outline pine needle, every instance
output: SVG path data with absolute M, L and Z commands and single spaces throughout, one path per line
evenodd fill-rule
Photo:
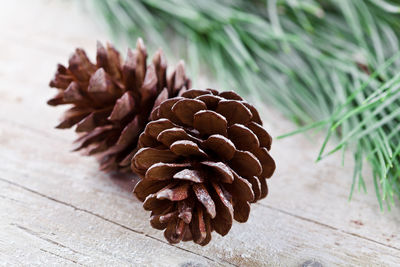
M 279 138 L 317 128 L 326 130 L 326 137 L 317 160 L 342 149 L 350 149 L 354 155 L 355 166 L 350 199 L 357 184 L 359 189 L 365 189 L 365 182 L 362 175 L 363 161 L 369 161 L 376 193 L 381 209 L 385 201 L 388 208 L 394 203 L 394 196 L 400 197 L 400 61 L 399 57 L 400 21 L 400 5 L 388 0 L 353 1 L 349 0 L 219 0 L 162 0 L 95 0 L 92 4 L 107 23 L 115 36 L 132 42 L 140 35 L 164 47 L 180 42 L 188 48 L 182 52 L 187 58 L 192 70 L 206 70 L 228 89 L 234 89 L 241 93 L 253 95 L 276 107 L 287 117 L 302 127 Z M 333 136 L 337 144 L 334 149 L 325 153 L 326 146 Z M 169 47 L 172 52 L 177 47 Z

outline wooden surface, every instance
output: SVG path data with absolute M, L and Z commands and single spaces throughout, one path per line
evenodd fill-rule
M 382 213 L 377 206 L 372 184 L 368 183 L 369 194 L 356 193 L 351 203 L 347 201 L 352 173 L 351 155 L 347 156 L 346 167 L 340 167 L 339 154 L 317 164 L 313 163 L 321 141 L 317 138 L 309 139 L 303 136 L 274 141 L 271 151 L 277 163 L 277 172 L 269 182 L 270 192 L 268 197 L 252 207 L 249 221 L 244 224 L 235 223 L 229 234 L 223 238 L 214 233 L 212 243 L 205 247 L 186 242 L 175 246 L 166 243 L 161 232 L 151 228 L 148 222 L 149 215 L 131 193 L 134 182 L 127 177 L 117 177 L 98 172 L 95 160 L 70 152 L 75 132 L 54 129 L 64 108 L 50 108 L 44 102 L 56 92 L 46 86 L 53 74 L 57 62 L 65 62 L 75 46 L 85 47 L 93 57 L 96 40 L 107 40 L 105 31 L 71 2 L 63 1 L 3 1 L 0 11 L 0 250 L 0 265 L 9 266 L 33 265 L 50 266 L 58 265 L 169 266 L 397 266 L 400 262 L 400 209 Z M 275 136 L 294 129 L 293 125 L 286 121 L 276 112 L 264 107 L 262 111 L 266 127 Z

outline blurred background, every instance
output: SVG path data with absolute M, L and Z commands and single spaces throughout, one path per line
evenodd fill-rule
M 376 195 L 381 209 L 389 209 L 400 196 L 400 61 L 399 57 L 400 15 L 400 3 L 395 1 L 283 0 L 234 0 L 212 1 L 175 0 L 157 1 L 152 0 L 120 1 L 99 0 L 87 3 L 86 8 L 108 26 L 110 34 L 118 44 L 126 43 L 134 46 L 137 36 L 143 36 L 154 47 L 161 46 L 169 53 L 186 59 L 196 86 L 200 86 L 198 76 L 202 74 L 218 82 L 218 88 L 226 90 L 232 89 L 262 102 L 279 110 L 286 118 L 303 127 L 295 133 L 312 129 L 322 131 L 326 138 L 321 144 L 321 151 L 315 156 L 318 161 L 335 152 L 351 150 L 355 164 L 354 173 L 349 179 L 350 199 L 355 188 L 366 192 L 362 169 L 365 162 L 371 166 Z M 327 149 L 326 144 L 332 140 L 333 148 Z

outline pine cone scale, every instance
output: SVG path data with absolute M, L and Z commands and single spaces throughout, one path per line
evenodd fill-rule
M 163 163 L 159 163 L 153 164 L 146 172 L 145 176 L 146 180 L 167 180 L 171 179 L 177 174 L 185 168 L 190 166 L 190 164 L 188 163 L 176 164 L 178 163 Z
M 132 95 L 130 91 L 127 91 L 117 100 L 115 104 L 111 113 L 107 119 L 110 121 L 120 121 L 133 112 L 136 106 L 135 100 Z
M 197 208 L 197 214 L 194 215 L 193 221 L 190 225 L 192 237 L 194 242 L 198 244 L 207 244 L 208 242 L 211 238 L 211 224 L 209 215 L 204 214 L 203 209 L 201 208 Z
M 219 134 L 223 136 L 227 136 L 227 122 L 225 118 L 221 115 L 214 111 L 207 110 L 203 110 L 194 114 L 193 121 L 193 127 L 197 130 L 203 135 L 208 135 Z
M 196 142 L 199 140 L 197 138 L 189 134 L 184 130 L 181 128 L 176 127 L 174 128 L 167 129 L 161 132 L 157 137 L 157 141 L 162 142 L 165 146 L 169 147 L 176 141 L 182 140 L 186 140 Z
M 77 151 L 92 144 L 98 143 L 98 142 L 102 140 L 111 133 L 113 129 L 113 125 L 107 125 L 103 126 L 97 127 L 94 130 L 84 134 L 75 141 L 79 145 L 73 151 Z
M 232 171 L 227 165 L 222 162 L 204 161 L 203 161 L 199 164 L 209 167 L 210 175 L 213 176 L 218 177 L 221 182 L 231 184 L 234 180 L 234 176 Z
M 173 179 L 177 179 L 190 181 L 194 183 L 202 183 L 204 180 L 200 171 L 189 169 L 184 169 L 180 171 L 175 173 L 172 177 Z M 187 164 L 188 166 L 189 168 L 190 164 Z M 147 175 L 147 172 L 146 173 Z
M 214 182 L 211 182 L 212 188 L 213 188 L 212 195 L 214 195 L 214 199 L 216 204 L 216 212 L 217 214 L 214 220 L 212 220 L 212 224 L 215 231 L 222 236 L 224 236 L 228 233 L 232 226 L 233 220 L 233 207 L 231 201 L 231 197 L 230 193 L 225 190 L 222 186 Z
M 134 187 L 138 189 L 136 190 L 135 188 L 135 194 L 140 201 L 144 201 L 148 196 L 157 192 L 166 186 L 172 183 L 171 182 L 171 181 L 166 180 L 162 181 L 159 181 L 143 180 Z M 167 202 L 172 205 L 172 202 Z M 152 212 L 157 212 L 154 210 L 152 210 Z
M 180 140 L 173 143 L 172 143 L 169 149 L 176 155 L 178 156 L 189 157 L 203 157 L 203 158 L 207 157 L 207 154 L 201 149 L 199 147 L 196 143 L 191 141 L 185 140 Z
M 79 122 L 77 123 L 76 132 L 88 132 L 94 130 L 96 127 L 106 125 L 107 123 L 107 118 L 111 112 L 111 107 L 109 107 L 104 109 L 93 111 L 87 116 Z
M 189 200 L 180 201 L 178 204 L 178 218 L 182 219 L 186 224 L 189 224 L 191 222 L 192 218 L 192 214 L 194 205 L 194 201 L 191 201 L 191 199 Z
M 216 206 L 205 185 L 196 183 L 192 185 L 192 188 L 196 197 L 198 201 L 202 204 L 206 211 L 211 217 L 213 220 L 216 216 Z
M 63 129 L 72 127 L 74 125 L 83 119 L 90 114 L 92 110 L 89 108 L 81 108 L 75 107 L 66 111 L 61 122 L 55 127 L 58 129 Z
M 229 124 L 228 123 L 229 126 L 237 123 L 238 124 L 246 124 L 251 121 L 252 115 L 252 114 L 250 110 L 241 103 L 237 101 L 233 100 L 222 100 L 217 103 L 219 104 L 218 105 L 216 111 L 218 113 L 225 117 Z
M 205 103 L 199 100 L 191 99 L 183 99 L 181 100 L 176 102 L 172 107 L 172 111 L 178 118 L 181 122 L 189 126 L 193 126 L 194 116 L 194 114 L 198 112 L 199 111 L 207 109 Z
M 81 105 L 83 106 L 88 103 L 85 98 L 82 94 L 78 83 L 74 81 L 72 81 L 68 86 L 64 92 L 63 97 L 63 101 L 66 103 L 75 103 L 78 105 L 76 106 Z
M 207 140 L 203 141 L 203 146 L 209 150 L 214 152 L 217 155 L 223 160 L 228 161 L 233 158 L 236 150 L 236 148 L 231 140 L 221 135 L 216 134 L 214 135 L 209 136 Z
M 134 163 L 137 168 L 143 169 L 147 169 L 151 167 L 152 165 L 160 162 L 165 163 L 172 163 L 176 161 L 176 160 L 180 157 L 172 152 L 172 151 L 164 149 L 146 148 L 142 148 L 135 154 L 135 158 Z
M 254 196 L 254 200 L 251 202 L 255 202 L 259 199 L 264 198 L 262 197 L 261 196 L 261 183 L 259 178 L 255 176 L 250 176 L 246 177 L 247 181 L 251 184 L 251 186 Z
M 229 162 L 229 164 L 239 175 L 244 176 L 259 176 L 262 172 L 262 167 L 258 159 L 252 153 L 248 151 L 244 151 L 236 150 L 234 156 Z
M 252 202 L 255 200 L 255 196 L 252 187 L 251 183 L 237 174 L 233 171 L 232 171 L 234 178 L 233 182 L 231 183 L 225 184 L 224 186 L 231 194 L 236 196 L 236 199 L 241 200 L 247 202 L 247 201 Z
M 272 138 L 268 133 L 261 125 L 256 122 L 252 122 L 247 125 L 247 126 L 257 137 L 259 141 L 261 147 L 266 147 L 268 151 L 269 150 L 271 149 L 272 139 Z
M 259 147 L 260 145 L 259 141 L 255 133 L 245 126 L 241 124 L 232 124 L 228 129 L 228 136 L 230 140 L 234 143 L 235 147 L 239 150 L 251 150 L 251 149 Z
M 249 202 L 243 201 L 238 201 L 234 203 L 234 219 L 239 222 L 243 223 L 247 221 L 249 217 L 250 213 L 250 206 Z

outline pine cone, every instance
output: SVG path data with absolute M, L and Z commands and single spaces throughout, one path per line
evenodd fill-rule
M 163 52 L 159 49 L 148 67 L 146 62 L 147 54 L 143 41 L 139 38 L 135 51 L 128 49 L 127 59 L 123 63 L 119 53 L 109 43 L 105 49 L 100 42 L 97 46 L 96 64 L 91 63 L 83 49 L 77 49 L 70 59 L 68 68 L 59 64 L 54 78 L 50 83 L 50 87 L 54 87 L 59 90 L 58 94 L 47 102 L 53 106 L 65 104 L 72 104 L 72 108 L 66 111 L 63 120 L 56 128 L 69 128 L 76 124 L 76 132 L 80 133 L 80 137 L 75 141 L 79 144 L 75 150 L 86 148 L 88 155 L 97 154 L 100 162 L 100 169 L 107 171 L 114 170 L 130 170 L 129 165 L 136 148 L 138 138 L 147 123 L 151 111 L 165 99 L 176 96 L 190 87 L 190 80 L 186 77 L 183 62 L 180 62 L 168 79 L 166 73 L 167 65 Z
M 219 93 L 213 89 L 201 90 L 192 89 L 185 92 L 180 96 L 165 101 L 151 113 L 151 121 L 140 136 L 139 143 L 140 150 L 132 158 L 132 169 L 143 178 L 136 186 L 134 192 L 138 199 L 144 201 L 143 208 L 152 211 L 150 223 L 153 227 L 164 231 L 165 238 L 171 243 L 191 240 L 203 246 L 209 243 L 213 229 L 223 237 L 230 231 L 233 219 L 239 222 L 247 222 L 250 210 L 250 203 L 266 197 L 268 190 L 266 181 L 274 172 L 275 164 L 269 153 L 271 146 L 272 138 L 263 127 L 257 110 L 235 93 L 231 91 Z

